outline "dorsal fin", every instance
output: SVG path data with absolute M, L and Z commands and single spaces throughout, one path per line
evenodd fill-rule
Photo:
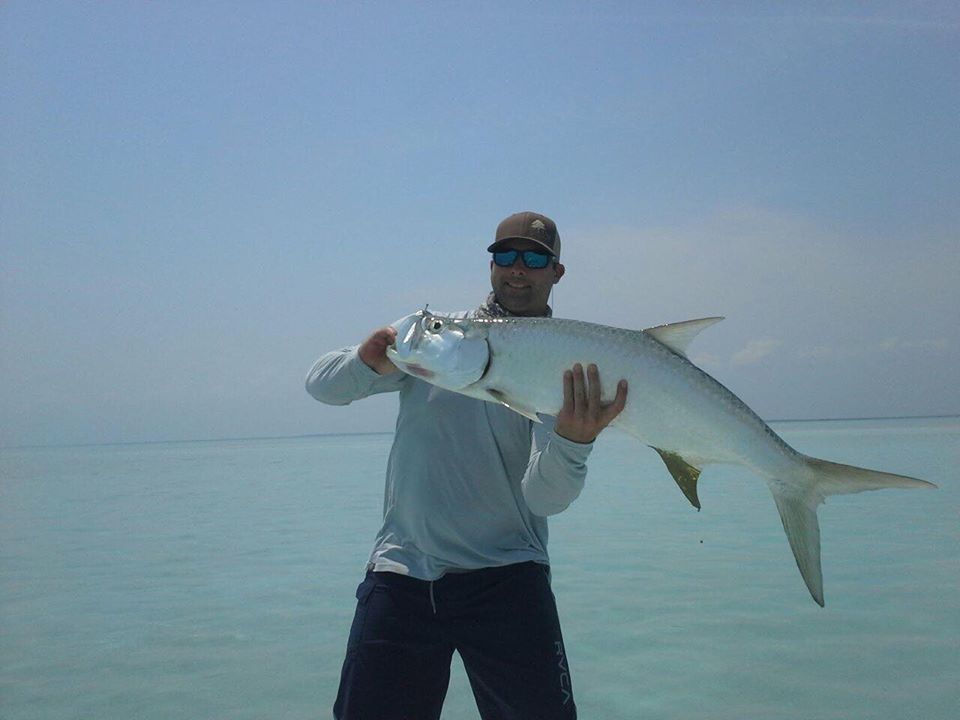
M 686 356 L 686 350 L 690 343 L 697 334 L 706 328 L 724 319 L 723 317 L 717 316 L 690 320 L 676 323 L 667 324 L 645 329 L 644 332 L 652 336 L 678 354 Z

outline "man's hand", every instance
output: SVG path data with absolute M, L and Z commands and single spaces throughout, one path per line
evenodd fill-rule
M 380 375 L 388 375 L 399 370 L 386 356 L 386 348 L 394 344 L 396 337 L 396 331 L 393 327 L 387 326 L 376 330 L 359 346 L 358 353 L 361 360 Z
M 601 388 L 597 366 L 590 363 L 585 379 L 582 366 L 578 363 L 570 370 L 565 371 L 563 376 L 564 394 L 564 404 L 557 417 L 554 431 L 559 435 L 574 442 L 591 443 L 599 434 L 624 408 L 627 395 L 627 382 L 623 378 L 619 381 L 615 398 L 611 403 L 601 403 Z

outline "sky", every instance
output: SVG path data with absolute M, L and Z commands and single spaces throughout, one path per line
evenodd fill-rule
M 768 419 L 960 414 L 960 6 L 951 2 L 804 3 L 564 2 L 8 2 L 0 3 L 0 446 L 127 442 L 393 430 L 397 399 L 377 396 L 342 408 L 321 405 L 304 393 L 303 377 L 319 354 L 360 342 L 370 331 L 429 304 L 432 310 L 475 308 L 489 291 L 488 246 L 498 221 L 519 209 L 543 212 L 558 222 L 567 272 L 552 298 L 556 316 L 636 328 L 716 314 L 727 318 L 694 341 L 690 357 Z

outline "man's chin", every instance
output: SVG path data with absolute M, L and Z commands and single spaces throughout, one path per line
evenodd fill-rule
M 498 294 L 496 297 L 498 303 L 506 310 L 513 315 L 522 316 L 538 316 L 544 314 L 546 308 L 540 308 L 536 307 L 531 298 L 527 297 L 517 298 Z

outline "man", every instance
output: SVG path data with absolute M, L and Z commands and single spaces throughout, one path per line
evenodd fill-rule
M 576 717 L 569 670 L 549 578 L 546 516 L 563 511 L 582 491 L 591 443 L 625 406 L 627 388 L 621 380 L 613 403 L 602 403 L 596 366 L 575 366 L 563 374 L 564 405 L 558 416 L 536 424 L 507 408 L 446 391 L 399 372 L 384 354 L 397 335 L 393 327 L 378 328 L 361 345 L 322 356 L 311 370 L 306 382 L 308 392 L 323 403 L 344 404 L 380 392 L 400 391 L 400 407 L 387 471 L 383 522 L 360 587 L 333 715 L 340 720 L 439 719 L 454 650 L 461 656 L 483 720 L 559 720 Z M 556 226 L 547 216 L 523 211 L 501 221 L 490 247 L 492 292 L 474 316 L 550 316 L 550 290 L 564 275 Z

